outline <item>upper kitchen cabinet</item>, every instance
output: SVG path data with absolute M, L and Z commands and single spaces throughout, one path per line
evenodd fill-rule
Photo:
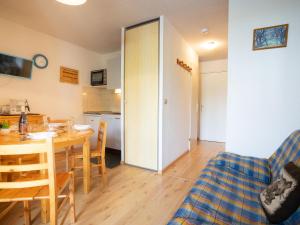
M 111 58 L 107 60 L 107 88 L 110 89 L 120 89 L 121 87 L 121 57 L 119 56 L 117 57 Z

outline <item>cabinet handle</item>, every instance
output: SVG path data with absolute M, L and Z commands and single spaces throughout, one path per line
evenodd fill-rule
M 120 120 L 120 118 L 116 118 L 114 119 Z

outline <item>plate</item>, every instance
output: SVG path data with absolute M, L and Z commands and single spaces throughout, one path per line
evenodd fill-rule
M 92 126 L 88 125 L 75 124 L 73 127 L 74 129 L 80 131 L 84 131 L 90 129 L 91 127 Z
M 65 126 L 65 124 L 63 123 L 49 123 L 48 126 L 51 127 L 56 128 Z
M 56 132 L 38 132 L 34 133 L 28 133 L 27 136 L 29 139 L 36 140 L 41 140 L 49 138 L 55 137 L 57 136 Z

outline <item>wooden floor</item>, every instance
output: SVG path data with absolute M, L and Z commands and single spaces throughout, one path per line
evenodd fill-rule
M 184 198 L 191 188 L 207 161 L 219 152 L 224 150 L 224 144 L 211 142 L 200 142 L 187 154 L 167 169 L 162 176 L 153 172 L 125 165 L 122 165 L 108 171 L 109 182 L 108 187 L 104 188 L 99 177 L 93 178 L 92 190 L 89 195 L 84 195 L 83 193 L 81 180 L 77 180 L 76 201 L 77 225 L 163 225 L 167 223 L 181 204 Z M 0 222 L 1 225 L 19 225 L 23 224 L 22 211 L 21 203 L 13 211 Z M 37 215 L 33 224 L 40 224 L 38 213 L 38 202 L 33 205 L 33 217 Z M 59 167 L 63 165 L 62 156 L 58 156 Z M 67 220 L 66 224 L 70 224 Z

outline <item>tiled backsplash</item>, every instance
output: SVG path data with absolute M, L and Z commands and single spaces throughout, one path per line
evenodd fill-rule
M 84 112 L 89 111 L 107 111 L 120 112 L 121 110 L 121 95 L 119 94 L 115 94 L 113 90 L 106 89 L 104 88 L 88 87 L 84 87 L 82 93 L 83 106 L 83 110 Z

